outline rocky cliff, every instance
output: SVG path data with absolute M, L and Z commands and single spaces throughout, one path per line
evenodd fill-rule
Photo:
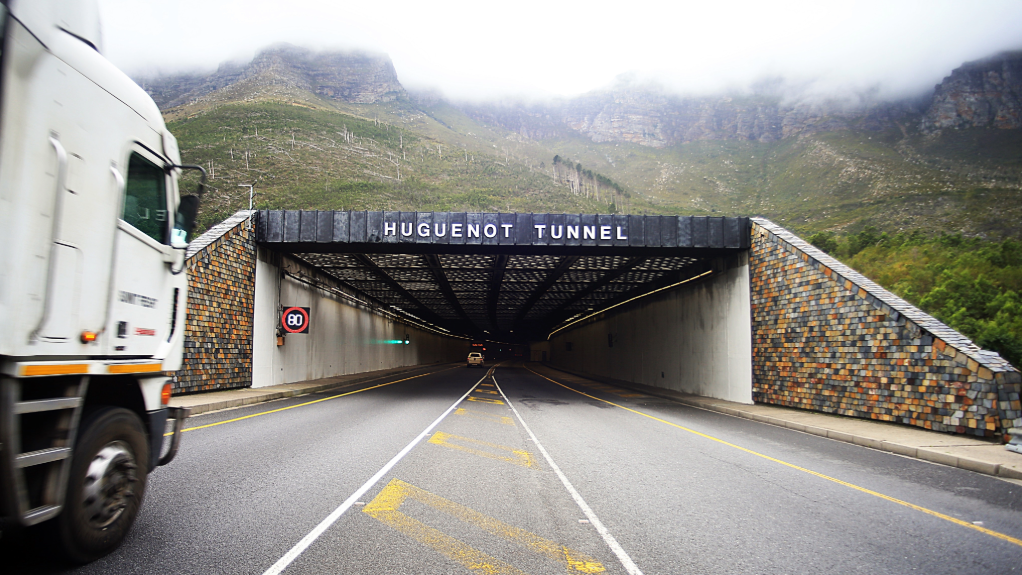
M 406 94 L 398 79 L 393 65 L 388 56 L 358 52 L 315 52 L 289 45 L 278 45 L 261 52 L 248 64 L 224 63 L 212 75 L 186 74 L 154 78 L 136 79 L 163 110 L 182 105 L 217 91 L 247 80 L 260 84 L 281 84 L 315 93 L 323 97 L 355 103 L 371 103 L 392 101 Z
M 900 102 L 790 101 L 772 94 L 747 94 L 739 96 L 685 97 L 648 87 L 620 87 L 613 90 L 593 92 L 574 99 L 543 106 L 504 102 L 486 105 L 463 105 L 462 109 L 476 120 L 498 125 L 532 139 L 555 137 L 567 129 L 584 135 L 596 142 L 627 142 L 659 148 L 697 140 L 725 139 L 770 142 L 800 134 L 847 129 L 853 123 L 862 129 L 881 130 L 893 127 L 899 119 L 920 112 L 919 105 L 910 101 Z
M 921 127 L 924 132 L 935 132 L 942 129 L 984 127 L 1007 129 L 1022 129 L 1022 50 L 1000 54 L 991 58 L 967 63 L 956 69 L 935 87 L 932 102 L 922 118 Z
M 579 133 L 595 142 L 628 142 L 660 149 L 697 140 L 734 140 L 771 142 L 798 135 L 855 128 L 876 131 L 912 125 L 929 134 L 946 128 L 989 127 L 1022 129 L 1022 50 L 962 65 L 921 100 L 882 101 L 869 94 L 856 94 L 836 99 L 799 97 L 780 79 L 765 81 L 739 94 L 708 96 L 683 96 L 649 85 L 622 84 L 571 99 L 539 103 L 508 101 L 456 105 L 473 119 L 512 131 L 525 139 L 540 140 Z M 408 96 L 388 56 L 354 52 L 315 52 L 289 45 L 279 45 L 263 51 L 247 64 L 227 63 L 210 75 L 180 75 L 139 81 L 162 109 L 173 108 L 237 86 L 239 94 L 225 94 L 226 98 L 248 97 L 271 84 L 275 95 L 292 88 L 351 103 L 387 102 Z M 429 107 L 444 98 L 432 92 L 408 97 L 412 106 Z

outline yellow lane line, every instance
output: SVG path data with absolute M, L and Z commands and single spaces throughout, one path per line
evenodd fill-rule
M 303 403 L 248 415 L 232 419 L 204 425 L 182 429 L 181 433 L 190 431 L 208 428 L 234 422 L 240 421 L 256 417 L 314 404 L 374 389 L 380 388 L 413 379 L 447 371 L 454 368 L 450 368 L 422 374 L 386 383 L 376 385 Z M 174 433 L 165 433 L 164 436 L 170 436 Z
M 582 384 L 583 386 L 600 391 L 608 392 L 622 397 L 629 398 L 648 397 L 647 395 L 630 391 L 628 391 L 618 388 L 602 384 Z
M 461 542 L 400 512 L 399 509 L 406 499 L 411 498 L 463 522 L 475 526 L 495 535 L 523 546 L 536 553 L 562 563 L 569 572 L 588 573 L 598 573 L 606 571 L 601 563 L 592 558 L 525 530 L 502 522 L 465 506 L 443 498 L 397 479 L 393 479 L 372 501 L 363 508 L 363 512 L 430 547 L 471 570 L 489 574 L 522 574 L 517 568 L 476 550 Z
M 504 405 L 503 401 L 498 399 L 485 397 L 476 397 L 470 396 L 465 399 L 468 401 L 493 404 L 500 405 Z
M 531 468 L 535 467 L 535 461 L 531 453 L 527 451 L 478 440 L 437 431 L 427 442 L 430 443 L 474 454 L 486 458 L 495 459 L 505 461 L 521 466 Z M 479 446 L 510 453 L 512 456 L 503 455 L 455 443 L 455 441 Z
M 991 530 L 957 518 L 923 507 L 829 476 L 728 442 L 723 440 L 630 408 L 588 394 L 565 385 L 536 372 L 527 367 L 530 372 L 557 385 L 574 392 L 676 428 L 695 435 L 739 450 L 744 452 L 785 466 L 885 500 L 991 536 L 1022 547 L 1022 540 L 996 531 Z
M 475 411 L 470 411 L 464 408 L 459 408 L 454 411 L 454 415 L 460 415 L 472 418 L 498 422 L 505 425 L 515 426 L 514 421 L 509 417 Z

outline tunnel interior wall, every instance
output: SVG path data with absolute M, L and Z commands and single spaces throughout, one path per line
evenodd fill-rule
M 1019 398 L 1021 374 L 995 353 L 981 350 L 965 337 L 777 225 L 759 218 L 753 220 L 753 237 L 751 254 L 753 346 L 753 397 L 755 401 L 857 417 L 902 423 L 934 430 L 981 435 L 997 435 L 1022 425 Z
M 751 312 L 748 254 L 742 253 L 715 261 L 713 274 L 669 290 L 642 298 L 556 334 L 550 338 L 550 365 L 583 375 L 646 385 L 744 403 L 752 403 Z
M 240 211 L 191 242 L 187 251 L 186 266 L 188 277 L 188 291 L 183 362 L 173 379 L 174 393 L 185 393 L 247 387 L 252 383 L 253 304 L 255 283 L 255 259 L 256 247 L 249 211 Z
M 294 259 L 259 247 L 256 260 L 254 344 L 252 387 L 260 387 L 405 366 L 465 360 L 468 349 L 468 340 L 445 336 L 400 322 L 385 313 L 358 299 L 357 295 L 310 267 Z M 282 345 L 277 345 L 282 307 L 310 307 L 310 328 L 308 334 L 285 334 Z M 409 344 L 404 343 L 407 334 Z

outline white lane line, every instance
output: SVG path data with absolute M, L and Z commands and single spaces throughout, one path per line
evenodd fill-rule
M 630 575 L 643 575 L 641 571 L 618 542 L 600 520 L 556 464 L 526 423 L 512 403 L 497 383 L 495 376 L 491 376 L 495 385 L 500 393 L 536 446 L 589 521 L 594 526 L 623 566 Z
M 322 521 L 264 573 L 264 575 L 279 575 L 302 553 L 365 494 L 370 489 L 422 440 L 447 416 L 492 373 L 493 367 L 483 377 L 396 455 L 374 475 Z

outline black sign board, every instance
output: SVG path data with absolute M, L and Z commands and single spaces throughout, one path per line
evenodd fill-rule
M 607 214 L 481 213 L 448 212 L 344 211 L 331 212 L 263 210 L 258 213 L 257 241 L 264 244 L 304 244 L 307 250 L 315 244 L 369 244 L 401 246 L 420 244 L 435 246 L 537 246 L 567 248 L 683 248 L 748 249 L 751 242 L 749 217 L 662 216 Z
M 305 334 L 309 332 L 310 316 L 310 308 L 306 307 L 286 307 L 283 312 L 281 322 L 283 328 L 286 332 L 294 334 Z

